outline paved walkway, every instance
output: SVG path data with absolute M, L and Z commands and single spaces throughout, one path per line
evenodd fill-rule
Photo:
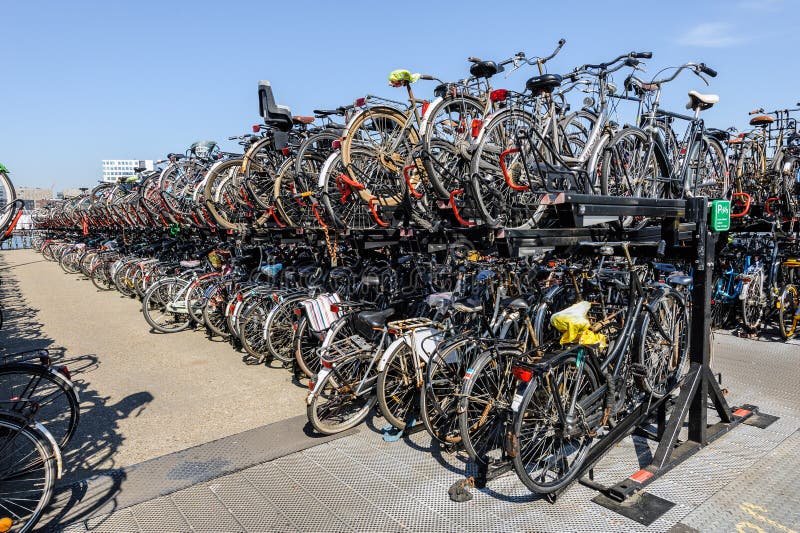
M 79 386 L 82 410 L 78 431 L 65 455 L 66 480 L 81 479 L 98 472 L 109 471 L 299 415 L 305 412 L 303 401 L 307 390 L 291 382 L 290 373 L 282 369 L 248 366 L 242 362 L 242 355 L 226 343 L 209 341 L 201 330 L 164 335 L 152 333 L 141 314 L 139 301 L 122 297 L 116 292 L 102 292 L 81 276 L 65 274 L 57 264 L 43 260 L 40 255 L 29 250 L 0 251 L 0 300 L 5 308 L 5 323 L 0 331 L 0 348 L 10 351 L 32 347 L 54 347 L 60 364 L 66 364 Z

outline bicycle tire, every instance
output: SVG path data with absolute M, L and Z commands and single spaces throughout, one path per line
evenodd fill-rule
M 23 363 L 11 363 L 0 366 L 0 389 L 3 395 L 0 400 L 6 401 L 10 398 L 22 398 L 36 402 L 40 408 L 36 414 L 36 420 L 46 427 L 61 449 L 65 449 L 74 435 L 80 419 L 80 405 L 77 390 L 73 383 L 58 370 L 37 364 L 21 362 Z M 4 409 L 15 411 L 18 406 L 13 405 L 8 409 L 4 404 Z
M 0 473 L 0 518 L 8 527 L 8 531 L 15 533 L 27 533 L 33 530 L 52 497 L 59 471 L 57 451 L 52 450 L 53 445 L 44 432 L 37 427 L 23 424 L 15 419 L 0 415 Z M 9 512 L 13 507 L 17 511 Z M 15 514 L 13 518 L 7 514 Z
M 798 307 L 800 307 L 800 300 L 797 287 L 793 284 L 787 284 L 781 291 L 777 302 L 779 313 L 779 326 L 781 334 L 784 340 L 791 340 L 796 334 L 798 319 Z
M 564 436 L 558 425 L 552 393 L 537 381 L 527 386 L 513 421 L 512 458 L 513 465 L 518 477 L 530 491 L 540 494 L 548 494 L 558 491 L 570 483 L 580 471 L 593 439 L 585 430 L 579 433 L 581 437 L 577 445 L 571 436 Z M 577 368 L 577 358 L 571 355 L 552 367 L 555 372 L 549 376 L 549 387 L 556 387 L 560 391 L 563 403 L 570 400 L 574 383 L 569 382 L 567 371 L 574 372 Z M 582 375 L 589 378 L 582 381 L 577 397 L 580 405 L 580 399 L 590 395 L 598 386 L 599 380 L 594 369 L 590 364 L 584 363 Z M 573 448 L 578 448 L 573 461 L 569 464 L 564 452 Z M 591 412 L 598 406 L 596 401 L 596 405 L 588 407 Z M 590 427 L 584 412 L 584 424 Z M 557 368 L 564 368 L 563 372 L 559 375 Z M 599 407 L 602 407 L 602 398 L 599 398 Z M 545 479 L 549 473 L 554 479 Z M 545 454 L 546 449 L 553 452 Z M 562 404 L 563 409 L 570 407 Z
M 360 395 L 355 395 L 350 392 L 366 377 L 370 361 L 356 357 L 337 365 L 332 372 L 323 377 L 320 383 L 315 384 L 315 390 L 310 401 L 307 405 L 307 416 L 314 429 L 320 433 L 327 435 L 331 435 L 345 431 L 363 422 L 369 415 L 377 400 L 374 389 Z
M 174 296 L 190 285 L 188 281 L 178 278 L 165 278 L 153 284 L 146 293 L 142 301 L 142 309 L 145 320 L 155 330 L 164 333 L 175 333 L 186 329 L 192 324 L 192 318 L 188 312 L 179 312 L 166 306 L 173 302 Z M 177 319 L 185 316 L 185 319 Z M 163 315 L 160 319 L 158 314 Z

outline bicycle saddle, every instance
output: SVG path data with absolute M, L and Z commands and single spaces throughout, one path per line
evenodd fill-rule
M 524 298 L 520 297 L 511 297 L 509 298 L 505 298 L 501 300 L 501 307 L 508 308 L 514 310 L 525 310 L 529 308 L 529 304 Z
M 671 275 L 667 278 L 667 282 L 671 284 L 681 285 L 684 286 L 688 286 L 692 284 L 693 280 L 692 276 L 685 275 L 681 274 L 677 274 L 675 275 Z
M 555 74 L 543 74 L 545 75 L 536 76 L 529 79 L 526 83 L 526 88 L 535 94 L 542 93 L 552 93 L 553 90 L 561 85 L 562 81 L 562 76 Z
M 474 64 L 470 67 L 470 74 L 475 77 L 482 78 L 489 78 L 498 73 L 499 69 L 496 63 L 492 61 L 481 61 Z
M 453 292 L 443 292 L 439 293 L 434 293 L 427 296 L 425 300 L 427 305 L 432 308 L 437 308 L 442 307 L 448 303 L 452 301 L 453 296 Z
M 315 119 L 315 117 L 311 116 L 293 116 L 292 119 L 294 124 L 312 124 Z
M 776 120 L 772 117 L 767 115 L 757 115 L 752 118 L 749 122 L 750 125 L 755 126 L 766 126 L 774 122 Z
M 453 309 L 460 312 L 469 313 L 476 313 L 482 311 L 483 307 L 481 303 L 471 299 L 463 299 L 465 300 L 460 300 L 454 303 Z
M 711 108 L 716 103 L 719 101 L 719 96 L 714 94 L 703 94 L 693 90 L 688 92 L 690 100 L 686 105 L 686 109 L 698 109 L 703 110 Z
M 381 311 L 362 311 L 357 315 L 359 320 L 373 328 L 382 328 L 385 324 L 387 319 L 394 313 L 394 309 L 391 307 Z
M 186 268 L 196 268 L 200 266 L 201 262 L 200 260 L 184 260 L 179 263 L 181 267 Z

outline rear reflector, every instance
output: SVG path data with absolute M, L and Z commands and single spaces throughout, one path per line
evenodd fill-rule
M 525 382 L 530 382 L 533 376 L 533 372 L 530 370 L 525 368 L 514 366 L 512 370 L 513 375 L 519 380 Z

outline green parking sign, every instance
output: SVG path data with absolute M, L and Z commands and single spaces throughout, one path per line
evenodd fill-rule
M 713 200 L 711 203 L 711 230 L 716 232 L 727 231 L 730 227 L 730 200 Z

